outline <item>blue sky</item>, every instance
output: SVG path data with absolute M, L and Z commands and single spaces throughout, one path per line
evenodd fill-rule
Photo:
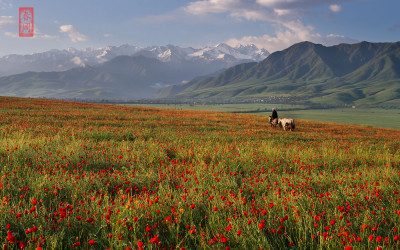
M 295 43 L 306 40 L 327 45 L 362 41 L 379 42 L 392 42 L 400 40 L 400 0 L 394 0 L 194 0 L 117 0 L 113 1 L 105 0 L 0 0 L 0 56 L 11 54 L 24 54 L 40 52 L 52 49 L 64 49 L 70 47 L 81 49 L 92 47 L 96 48 L 114 45 L 130 44 L 140 46 L 164 45 L 171 44 L 186 47 L 202 47 L 224 42 L 234 46 L 240 44 L 254 44 L 272 52 L 286 48 Z M 34 38 L 18 37 L 18 7 L 34 7 L 35 33 Z

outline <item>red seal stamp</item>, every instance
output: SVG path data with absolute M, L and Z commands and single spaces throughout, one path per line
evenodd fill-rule
M 34 14 L 33 7 L 23 7 L 19 8 L 19 36 L 22 37 L 33 37 L 34 33 Z

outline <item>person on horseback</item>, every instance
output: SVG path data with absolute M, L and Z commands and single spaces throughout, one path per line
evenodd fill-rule
M 277 112 L 275 108 L 273 108 L 272 110 L 272 114 L 273 115 L 269 116 L 269 122 L 271 126 L 272 127 L 276 127 L 276 126 L 278 123 L 278 116 Z
M 274 119 L 278 119 L 278 115 L 276 109 L 274 108 L 273 107 L 272 112 L 271 119 L 274 120 Z

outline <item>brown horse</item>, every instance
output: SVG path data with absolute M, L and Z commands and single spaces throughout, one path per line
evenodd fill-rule
M 275 128 L 278 124 L 278 118 L 272 119 L 272 116 L 269 116 L 268 121 L 270 124 L 270 126 Z

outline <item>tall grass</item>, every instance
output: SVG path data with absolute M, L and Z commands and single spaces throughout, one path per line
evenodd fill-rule
M 0 237 L 2 244 L 12 249 L 21 248 L 67 249 L 78 247 L 84 249 L 174 248 L 289 249 L 340 249 L 346 246 L 355 249 L 369 249 L 381 246 L 392 249 L 399 247 L 398 231 L 400 204 L 399 188 L 400 178 L 399 130 L 384 129 L 300 120 L 296 124 L 296 131 L 288 132 L 267 126 L 265 117 L 242 114 L 170 110 L 73 103 L 34 99 L 0 98 L 3 111 L 0 115 Z

